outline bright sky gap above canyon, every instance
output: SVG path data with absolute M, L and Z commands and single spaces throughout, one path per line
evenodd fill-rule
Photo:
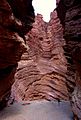
M 50 19 L 50 12 L 52 12 L 56 7 L 56 0 L 33 0 L 33 4 L 35 11 L 36 16 L 37 14 L 38 13 L 43 15 L 43 17 L 44 21 L 48 22 Z

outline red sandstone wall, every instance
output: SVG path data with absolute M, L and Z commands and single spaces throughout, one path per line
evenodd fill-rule
M 35 19 L 35 23 L 33 24 L 33 28 L 28 35 L 28 38 L 26 42 L 29 46 L 29 50 L 24 55 L 23 53 L 22 59 L 19 63 L 17 72 L 15 76 L 16 81 L 13 87 L 13 91 L 15 94 L 16 99 L 31 100 L 43 99 L 52 100 L 59 100 L 59 99 L 63 100 L 67 100 L 68 98 L 68 94 L 66 86 L 66 79 L 67 77 L 65 73 L 66 73 L 67 68 L 66 64 L 66 60 L 64 56 L 64 52 L 62 47 L 64 43 L 62 26 L 61 25 L 59 19 L 58 19 L 56 11 L 53 11 L 51 14 L 51 21 L 50 19 L 49 23 L 45 23 L 42 18 L 42 17 L 43 16 L 38 14 Z

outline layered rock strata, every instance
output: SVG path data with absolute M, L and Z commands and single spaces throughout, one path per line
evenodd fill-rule
M 67 70 L 66 60 L 64 56 L 64 52 L 62 47 L 64 43 L 63 34 L 63 30 L 58 17 L 56 11 L 53 11 L 51 14 L 51 20 L 47 23 L 43 21 L 42 15 L 38 14 L 35 19 L 35 24 L 34 22 L 33 28 L 28 35 L 27 37 L 26 35 L 27 41 L 26 39 L 26 44 L 28 44 L 29 48 L 29 50 L 22 55 L 22 59 L 19 63 L 17 71 L 15 77 L 16 81 L 13 87 L 12 91 L 13 95 L 15 92 L 15 96 L 17 100 L 38 100 L 42 99 L 51 100 L 59 100 L 57 101 L 64 100 L 68 100 L 68 94 L 66 86 L 66 82 L 67 78 L 66 74 L 65 74 Z
M 32 1 L 26 0 L 21 0 L 23 1 L 17 0 L 12 0 L 14 1 L 8 0 L 0 0 L 0 109 L 4 106 L 6 105 L 6 101 L 7 101 L 10 94 L 11 87 L 14 81 L 14 75 L 16 71 L 17 66 L 17 62 L 20 60 L 22 53 L 24 53 L 26 51 L 27 47 L 25 44 L 25 40 L 24 36 L 31 28 L 31 26 L 34 21 L 34 11 L 32 5 Z M 23 18 L 26 17 L 26 19 Z M 22 10 L 23 8 L 23 12 Z
M 66 46 L 64 46 L 65 54 L 67 58 L 69 64 L 68 67 L 68 76 L 71 72 L 72 73 L 73 78 L 76 84 L 76 85 L 71 93 L 72 93 L 71 95 L 72 107 L 75 114 L 76 115 L 77 115 L 80 120 L 81 118 L 81 39 L 80 41 L 81 37 L 81 21 L 80 23 L 81 19 L 81 2 L 80 0 L 76 1 L 78 0 L 70 0 L 72 1 L 67 0 L 63 1 L 65 0 L 60 0 L 60 2 L 56 1 L 59 3 L 57 9 L 58 15 L 61 21 L 63 20 L 64 22 L 63 26 L 64 28 L 64 37 L 66 41 Z M 66 8 L 66 9 L 63 8 L 67 7 Z M 61 10 L 61 15 L 60 13 Z M 63 6 L 65 7 L 62 7 Z M 63 14 L 64 13 L 66 14 Z

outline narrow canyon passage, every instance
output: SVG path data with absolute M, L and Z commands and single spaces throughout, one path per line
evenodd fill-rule
M 45 99 L 50 101 L 51 100 L 68 100 L 68 93 L 66 85 L 67 75 L 66 77 L 67 66 L 66 64 L 67 62 L 65 58 L 63 49 L 62 47 L 65 43 L 63 37 L 63 32 L 62 27 L 58 18 L 56 10 L 51 13 L 51 18 L 49 22 L 49 23 L 44 22 L 41 14 L 38 14 L 35 19 L 35 22 L 31 31 L 27 34 L 27 38 L 26 43 L 29 47 L 29 50 L 23 54 L 20 62 L 19 62 L 17 71 L 15 77 L 15 82 L 13 86 L 12 92 L 15 93 L 15 97 L 18 101 L 18 99 L 25 100 L 36 100 Z
M 64 55 L 63 47 L 62 47 L 65 43 L 64 39 L 63 38 L 63 31 L 62 26 L 58 17 L 55 9 L 51 14 L 51 18 L 49 22 L 49 23 L 44 22 L 41 14 L 38 14 L 35 18 L 35 22 L 31 31 L 27 34 L 26 39 L 26 43 L 29 47 L 29 50 L 24 53 L 18 65 L 17 71 L 15 75 L 15 82 L 12 88 L 12 97 L 14 97 L 16 101 L 13 105 L 9 105 L 5 110 L 4 108 L 4 112 L 2 111 L 0 115 L 1 120 L 15 120 L 13 119 L 22 120 L 73 120 L 73 115 L 70 104 L 69 99 L 68 92 L 66 84 L 67 77 L 66 73 L 67 69 L 67 62 Z M 14 118 L 12 118 L 10 114 L 12 114 Z M 69 84 L 72 86 L 70 82 Z
M 49 22 L 45 22 L 42 15 L 40 14 L 35 15 L 33 6 L 32 5 L 32 0 L 1 0 L 0 3 L 0 111 L 0 120 L 81 120 L 81 40 L 80 42 L 81 36 L 81 1 L 71 0 L 72 1 L 66 0 L 56 0 L 57 7 L 51 13 Z

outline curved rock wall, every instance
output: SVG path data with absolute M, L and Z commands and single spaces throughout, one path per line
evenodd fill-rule
M 22 53 L 23 53 L 27 50 L 27 46 L 25 44 L 25 40 L 24 36 L 30 29 L 31 24 L 34 22 L 34 11 L 32 5 L 32 1 L 26 0 L 21 0 L 23 1 L 17 0 L 12 1 L 10 0 L 0 0 L 0 110 L 6 103 L 6 97 L 10 95 L 10 93 L 11 87 L 14 81 L 14 75 L 16 71 L 17 66 L 17 62 L 20 60 Z M 25 14 L 26 18 L 27 16 L 27 21 L 23 19 Z M 16 15 L 14 9 L 12 8 L 15 8 L 16 12 Z M 22 10 L 23 7 L 23 12 Z M 22 33 L 23 30 L 23 35 Z M 22 12 L 22 16 L 21 14 Z
M 51 19 L 49 22 L 49 23 L 44 22 L 42 18 L 42 15 L 38 14 L 35 19 L 35 24 L 34 22 L 33 28 L 28 35 L 27 37 L 26 35 L 27 41 L 26 39 L 26 44 L 28 44 L 29 48 L 28 52 L 26 52 L 22 55 L 22 59 L 19 63 L 17 71 L 15 77 L 16 81 L 13 87 L 12 91 L 13 95 L 15 92 L 15 96 L 17 100 L 35 100 L 39 99 L 54 100 L 68 100 L 68 94 L 66 86 L 66 81 L 67 77 L 65 73 L 66 73 L 67 69 L 66 60 L 64 56 L 64 52 L 62 46 L 64 44 L 65 44 L 63 37 L 63 32 L 62 27 L 58 18 L 57 15 L 56 11 L 53 11 L 51 14 Z
M 65 54 L 69 64 L 68 67 L 68 74 L 69 76 L 72 70 L 72 75 L 74 80 L 76 84 L 76 85 L 73 90 L 74 90 L 74 92 L 72 91 L 71 97 L 73 112 L 74 110 L 75 115 L 77 115 L 80 120 L 81 118 L 81 21 L 80 23 L 81 19 L 81 2 L 80 0 L 76 1 L 78 0 L 70 0 L 72 1 L 67 0 L 63 1 L 65 0 L 60 0 L 59 5 L 58 3 L 58 7 L 57 9 L 58 15 L 61 21 L 63 19 L 64 22 L 64 26 L 63 24 L 64 30 L 64 37 L 66 41 L 66 46 L 64 46 Z M 64 6 L 66 6 L 65 15 L 65 17 L 63 18 L 64 15 L 65 14 L 61 14 L 61 16 L 60 16 L 60 12 L 61 10 L 64 11 L 64 9 L 62 9 L 61 3 Z

